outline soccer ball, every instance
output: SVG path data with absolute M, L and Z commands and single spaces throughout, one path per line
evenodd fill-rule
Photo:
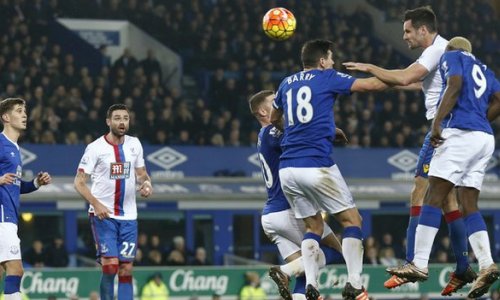
M 288 10 L 284 8 L 279 7 L 270 9 L 263 17 L 263 29 L 266 35 L 275 40 L 281 41 L 290 38 L 293 34 L 296 28 L 296 20 L 293 14 Z

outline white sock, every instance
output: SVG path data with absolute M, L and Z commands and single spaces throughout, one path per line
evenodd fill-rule
M 421 269 L 425 269 L 428 268 L 428 263 L 434 240 L 436 235 L 438 231 L 438 228 L 433 227 L 419 224 L 416 229 L 415 240 L 414 258 L 413 262 L 415 266 Z
M 289 276 L 292 277 L 298 276 L 304 272 L 304 266 L 302 257 L 300 257 L 286 264 L 280 266 L 281 271 L 282 271 Z
M 478 260 L 480 270 L 484 269 L 488 267 L 494 263 L 492 257 L 489 238 L 487 231 L 478 231 L 472 234 L 468 238 L 475 255 Z
M 363 256 L 364 249 L 363 248 L 362 242 L 360 239 L 349 237 L 342 239 L 342 250 L 346 264 L 348 273 L 348 281 L 354 288 L 359 289 L 362 287 L 361 277 Z
M 303 294 L 296 293 L 292 294 L 292 300 L 306 300 L 306 298 L 304 294 Z
M 321 250 L 317 241 L 313 239 L 306 239 L 301 242 L 301 247 L 303 262 L 306 278 L 306 287 L 309 283 L 315 287 L 319 286 L 317 280 L 319 268 L 318 263 L 319 257 L 319 253 Z
M 318 268 L 320 269 L 324 267 L 325 267 L 326 263 L 326 258 L 324 253 L 322 249 L 320 248 L 318 255 Z
M 4 299 L 7 300 L 20 300 L 22 299 L 21 294 L 20 292 L 15 292 L 17 293 L 8 294 L 4 294 Z

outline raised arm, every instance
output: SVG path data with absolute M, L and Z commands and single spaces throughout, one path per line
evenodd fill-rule
M 368 78 L 359 78 L 355 80 L 351 87 L 351 92 L 361 92 L 380 91 L 384 90 L 390 87 L 388 85 L 377 78 L 375 77 L 372 77 Z
M 393 85 L 406 86 L 413 83 L 421 81 L 422 78 L 426 76 L 429 72 L 424 66 L 418 63 L 414 63 L 406 68 L 404 69 L 400 69 L 390 70 L 379 67 L 372 64 L 359 63 L 355 62 L 347 62 L 343 64 L 348 70 L 355 70 L 369 73 L 378 78 L 389 85 Z

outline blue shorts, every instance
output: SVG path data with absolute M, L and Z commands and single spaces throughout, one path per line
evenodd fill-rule
M 126 262 L 133 261 L 136 253 L 137 237 L 137 220 L 119 220 L 110 218 L 101 220 L 92 214 L 89 217 L 97 252 L 97 257 L 117 257 L 120 262 Z
M 434 152 L 434 148 L 432 146 L 430 142 L 430 138 L 431 134 L 429 131 L 425 137 L 424 142 L 421 149 L 419 153 L 416 169 L 415 173 L 415 177 L 420 176 L 424 178 L 428 178 L 428 175 L 430 163 Z

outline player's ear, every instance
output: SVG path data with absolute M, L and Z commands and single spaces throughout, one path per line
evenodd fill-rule
M 1 117 L 2 122 L 5 123 L 9 121 L 9 118 L 8 113 L 4 113 Z
M 110 126 L 111 124 L 111 120 L 108 118 L 106 118 L 106 122 L 107 126 Z

